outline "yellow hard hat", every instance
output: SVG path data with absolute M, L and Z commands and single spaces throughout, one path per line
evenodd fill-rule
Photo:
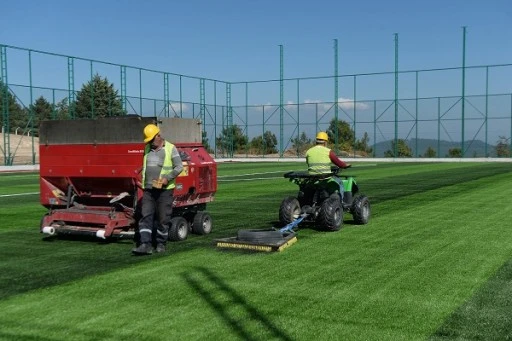
M 144 129 L 144 142 L 147 143 L 153 140 L 156 135 L 159 134 L 160 130 L 156 125 L 152 124 L 148 124 Z
M 328 141 L 328 137 L 327 133 L 323 132 L 318 132 L 318 134 L 316 136 L 316 140 Z

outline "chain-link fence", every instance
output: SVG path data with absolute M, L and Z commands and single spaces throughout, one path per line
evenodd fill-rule
M 0 163 L 5 165 L 38 163 L 38 123 L 45 119 L 70 119 L 131 114 L 144 116 L 198 118 L 203 121 L 203 143 L 215 157 L 301 157 L 314 140 L 317 130 L 329 131 L 331 145 L 340 155 L 359 157 L 510 157 L 512 128 L 512 64 L 473 66 L 466 66 L 464 60 L 460 67 L 400 71 L 397 62 L 394 71 L 362 74 L 338 75 L 336 58 L 333 75 L 319 77 L 285 78 L 282 46 L 280 79 L 234 82 L 182 75 L 174 73 L 62 55 L 0 44 L 1 77 L 0 82 L 0 108 L 2 132 Z

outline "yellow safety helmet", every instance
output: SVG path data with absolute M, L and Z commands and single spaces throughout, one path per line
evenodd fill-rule
M 316 136 L 316 140 L 328 141 L 328 136 L 326 132 L 318 132 L 318 134 Z
M 144 129 L 144 142 L 147 143 L 153 140 L 156 135 L 159 134 L 160 130 L 156 125 L 152 124 L 148 124 Z

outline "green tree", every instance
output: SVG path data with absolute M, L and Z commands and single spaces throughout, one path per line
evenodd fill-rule
M 330 122 L 327 132 L 329 139 L 329 144 L 334 144 L 335 142 L 336 130 L 338 134 L 338 149 L 343 150 L 351 150 L 352 145 L 354 141 L 355 136 L 353 131 L 348 123 L 342 120 L 336 120 L 334 117 Z
M 250 147 L 254 149 L 257 153 L 262 154 L 270 154 L 278 152 L 276 148 L 277 144 L 277 139 L 275 135 L 270 131 L 265 131 L 263 135 L 260 135 L 252 139 L 250 143 Z
M 510 149 L 510 142 L 509 144 L 510 139 L 503 136 L 499 136 L 499 140 L 497 141 L 496 150 L 496 156 L 499 157 L 509 157 L 511 156 Z
M 462 157 L 462 152 L 461 148 L 450 148 L 448 152 L 449 157 L 454 158 L 458 158 Z
M 203 131 L 202 134 L 202 143 L 204 147 L 207 151 L 209 153 L 213 153 L 213 151 L 209 143 L 209 140 L 205 131 Z
M 301 136 L 291 139 L 292 145 L 293 150 L 296 152 L 297 156 L 305 155 L 303 154 L 311 147 L 313 143 L 311 139 L 309 139 L 304 131 L 299 135 Z
M 425 159 L 426 158 L 435 158 L 436 156 L 436 151 L 430 146 L 429 145 L 424 154 Z
M 40 96 L 31 106 L 30 104 L 29 110 L 34 113 L 34 114 L 37 119 L 37 121 L 48 120 L 53 118 L 53 113 L 54 113 L 52 104 L 51 104 L 42 96 Z
M 55 105 L 56 119 L 62 120 L 71 118 L 69 112 L 68 97 L 64 98 Z
M 17 101 L 13 94 L 10 92 L 9 88 L 0 81 L 0 124 L 4 130 L 12 133 L 16 131 L 16 129 L 23 128 L 27 127 L 27 120 L 26 113 Z M 8 117 L 4 117 L 4 101 L 8 104 L 6 112 L 8 115 Z
M 125 115 L 126 113 L 122 108 L 122 102 L 117 90 L 114 89 L 114 85 L 109 82 L 107 78 L 103 78 L 97 74 L 89 82 L 83 85 L 82 89 L 78 91 L 75 103 L 73 103 L 74 114 L 76 118 L 89 118 L 115 116 Z
M 220 149 L 221 153 L 226 153 L 229 155 L 242 151 L 244 151 L 248 144 L 248 138 L 244 135 L 242 129 L 236 124 L 232 126 L 224 128 L 221 133 L 219 137 L 217 137 L 216 142 L 217 147 Z
M 412 157 L 412 152 L 411 148 L 407 145 L 406 141 L 402 139 L 398 139 L 396 144 L 397 148 L 397 155 L 395 156 L 395 141 L 392 141 L 392 149 L 385 152 L 384 155 L 386 157 Z
M 365 132 L 362 138 L 358 140 L 355 141 L 355 150 L 359 151 L 367 155 L 372 154 L 373 148 L 370 147 L 369 144 L 370 139 L 367 132 Z
M 39 134 L 39 125 L 41 121 L 45 120 L 52 119 L 54 113 L 53 106 L 41 95 L 34 103 L 29 106 L 29 116 L 33 118 L 33 123 L 34 133 L 37 137 Z
M 18 110 L 9 111 L 9 117 L 10 131 L 15 133 L 19 135 L 24 135 L 30 131 L 31 125 L 30 126 L 31 119 L 29 111 L 25 108 L 18 105 L 20 109 Z

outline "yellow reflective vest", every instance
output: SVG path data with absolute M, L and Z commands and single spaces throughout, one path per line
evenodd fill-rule
M 309 173 L 331 173 L 331 161 L 329 156 L 330 152 L 330 149 L 324 146 L 320 145 L 316 145 L 308 150 L 306 154 L 306 161 L 308 165 L 308 169 Z
M 172 151 L 175 146 L 169 142 L 165 141 L 164 147 L 165 153 L 164 162 L 160 174 L 160 178 L 166 177 L 168 175 L 172 172 L 173 168 L 172 155 Z M 147 156 L 150 150 L 150 144 L 146 144 L 145 148 L 143 161 L 142 178 L 142 184 L 145 185 L 145 174 L 146 170 Z M 165 189 L 171 189 L 175 188 L 175 179 L 171 179 L 168 183 Z

